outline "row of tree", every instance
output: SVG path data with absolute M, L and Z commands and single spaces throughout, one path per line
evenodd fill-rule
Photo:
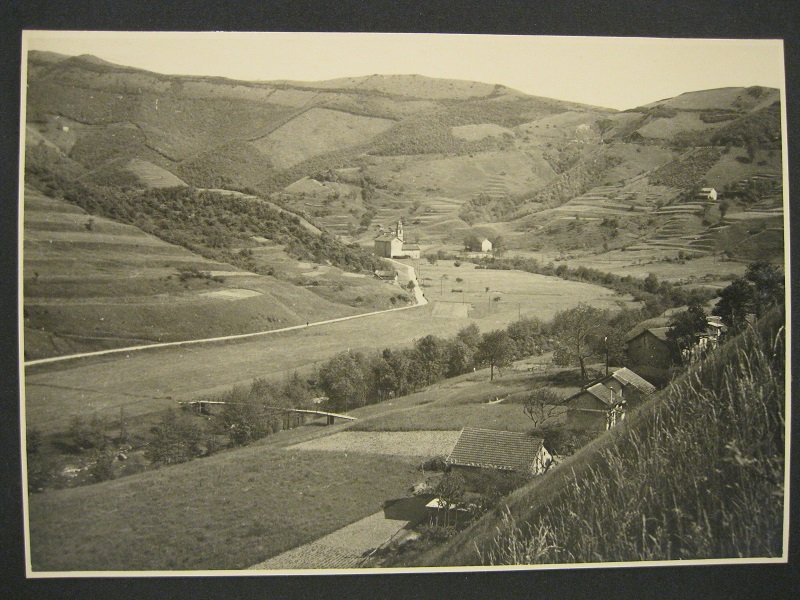
M 445 378 L 469 372 L 478 367 L 489 366 L 492 379 L 496 370 L 523 356 L 541 353 L 547 345 L 544 325 L 536 318 L 526 318 L 511 324 L 505 329 L 481 334 L 477 326 L 472 324 L 460 330 L 455 337 L 448 339 L 433 335 L 428 335 L 415 341 L 411 348 L 397 349 L 385 349 L 370 356 L 360 352 L 347 351 L 337 354 L 322 365 L 316 374 L 316 385 L 327 397 L 328 409 L 345 411 L 368 404 L 408 394 Z
M 511 323 L 504 329 L 481 333 L 475 323 L 465 327 L 450 339 L 429 335 L 415 341 L 413 347 L 399 350 L 385 349 L 372 355 L 349 351 L 339 353 L 321 366 L 316 374 L 315 385 L 327 396 L 329 409 L 344 411 L 410 393 L 443 379 L 486 367 L 490 370 L 490 380 L 494 378 L 496 371 L 505 367 L 515 360 L 549 351 L 554 351 L 553 361 L 560 366 L 579 366 L 584 380 L 590 377 L 588 365 L 592 360 L 607 358 L 611 364 L 624 364 L 626 334 L 647 315 L 639 309 L 603 310 L 581 303 L 577 307 L 558 312 L 548 324 L 530 316 Z

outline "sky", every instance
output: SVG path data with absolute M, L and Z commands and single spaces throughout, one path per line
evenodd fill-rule
M 502 84 L 524 93 L 618 109 L 631 108 L 690 91 L 723 87 L 757 85 L 780 88 L 784 85 L 782 41 L 778 40 L 733 40 L 420 34 L 295 33 L 63 32 L 27 31 L 23 37 L 23 49 L 47 50 L 70 55 L 91 54 L 111 62 L 167 74 L 224 76 L 235 79 L 268 81 L 283 79 L 309 81 L 376 74 L 410 74 Z

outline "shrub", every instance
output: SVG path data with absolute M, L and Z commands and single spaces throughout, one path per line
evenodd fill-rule
M 75 415 L 72 419 L 69 430 L 69 438 L 76 449 L 84 450 L 91 449 L 104 449 L 108 441 L 105 433 L 108 426 L 106 420 L 95 414 L 88 422 L 83 416 Z
M 203 443 L 202 434 L 199 428 L 185 415 L 178 415 L 171 409 L 165 413 L 160 424 L 151 429 L 151 436 L 144 454 L 147 459 L 156 464 L 169 465 L 188 461 L 194 458 L 208 453 L 208 449 Z
M 97 453 L 94 461 L 90 466 L 88 470 L 89 475 L 94 482 L 100 482 L 109 480 L 115 478 L 115 472 L 114 465 L 116 457 L 114 451 L 105 450 Z
M 441 456 L 438 456 L 427 459 L 418 466 L 418 470 L 425 471 L 429 471 L 442 472 L 447 470 L 448 466 L 446 462 L 445 457 Z

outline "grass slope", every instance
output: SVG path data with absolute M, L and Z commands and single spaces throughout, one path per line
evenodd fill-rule
M 192 339 L 271 329 L 392 306 L 388 299 L 400 291 L 370 278 L 345 278 L 340 270 L 327 267 L 323 277 L 304 277 L 321 271 L 288 256 L 280 246 L 272 245 L 270 255 L 259 258 L 260 264 L 280 269 L 283 279 L 240 270 L 221 260 L 207 258 L 144 233 L 140 229 L 99 216 L 91 216 L 77 206 L 46 196 L 28 187 L 25 194 L 24 248 L 25 350 L 26 359 L 149 342 Z M 210 273 L 225 273 L 221 280 L 198 277 L 181 279 L 179 273 L 191 268 Z M 230 300 L 217 292 L 248 290 L 253 297 Z M 308 239 L 316 239 L 313 233 L 301 227 Z
M 313 540 L 380 510 L 384 500 L 404 496 L 416 477 L 415 460 L 373 455 L 285 450 L 265 443 L 193 462 L 91 486 L 30 496 L 31 554 L 34 571 L 113 570 L 243 569 L 281 552 Z
M 691 369 L 686 375 L 628 419 L 627 424 L 607 432 L 558 467 L 507 498 L 507 510 L 493 512 L 445 544 L 421 556 L 405 559 L 416 565 L 521 564 L 753 557 L 774 557 L 782 555 L 783 529 L 785 422 L 783 314 L 775 311 L 760 323 L 756 332 L 749 332 Z

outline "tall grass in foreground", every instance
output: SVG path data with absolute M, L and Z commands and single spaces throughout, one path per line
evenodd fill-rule
M 574 464 L 574 471 L 554 498 L 544 506 L 505 510 L 494 536 L 476 547 L 483 564 L 518 564 L 781 556 L 784 491 L 784 438 L 785 432 L 783 312 L 774 312 L 760 323 L 759 331 L 749 331 L 694 368 L 619 429 L 608 434 L 612 441 L 584 465 Z

